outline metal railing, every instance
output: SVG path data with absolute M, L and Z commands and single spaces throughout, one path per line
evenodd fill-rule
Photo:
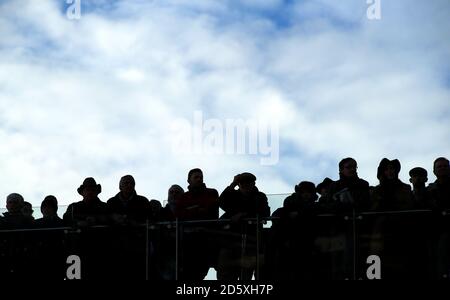
M 55 277 L 63 279 L 67 267 L 65 259 L 68 255 L 79 255 L 84 269 L 95 271 L 82 273 L 87 279 L 99 276 L 135 276 L 141 279 L 163 279 L 186 280 L 191 275 L 199 279 L 206 270 L 195 270 L 198 265 L 222 271 L 229 265 L 230 270 L 240 267 L 237 277 L 242 277 L 245 268 L 252 270 L 255 279 L 365 279 L 367 267 L 366 258 L 372 254 L 380 257 L 382 278 L 394 278 L 414 275 L 430 279 L 448 279 L 450 271 L 450 219 L 447 211 L 418 210 L 397 211 L 359 212 L 353 211 L 337 214 L 332 213 L 303 216 L 290 220 L 283 220 L 279 218 L 248 218 L 237 224 L 225 219 L 146 223 L 136 226 L 94 226 L 83 228 L 70 227 L 18 229 L 0 230 L 0 274 L 6 278 L 26 277 L 32 274 L 39 274 L 43 257 L 55 265 L 53 270 L 60 272 Z M 58 262 L 43 251 L 52 252 L 51 245 L 56 245 Z M 220 255 L 224 250 L 232 253 L 229 260 L 220 260 Z M 412 269 L 420 269 L 423 273 L 407 274 Z M 272 228 L 263 228 L 264 223 L 272 223 Z M 236 254 L 240 251 L 240 257 L 236 263 Z M 295 257 L 296 252 L 303 257 Z

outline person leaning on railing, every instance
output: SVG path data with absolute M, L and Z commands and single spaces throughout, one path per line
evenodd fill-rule
M 316 235 L 317 224 L 315 223 L 319 208 L 317 201 L 316 187 L 314 183 L 307 181 L 303 181 L 295 186 L 295 192 L 285 199 L 282 207 L 276 210 L 271 216 L 275 218 L 280 218 L 272 220 L 271 238 L 267 253 L 267 268 L 271 279 L 293 280 L 310 279 L 314 277 L 314 269 L 315 271 L 313 252 L 314 239 Z
M 211 229 L 211 224 L 202 224 L 201 222 L 196 224 L 184 225 L 183 230 L 180 230 L 182 246 L 179 248 L 180 252 L 181 262 L 180 273 L 178 279 L 189 280 L 202 280 L 207 275 L 209 268 L 215 265 L 217 258 L 217 249 L 212 239 L 213 235 L 207 231 Z M 188 190 L 175 201 L 175 217 L 180 221 L 217 220 L 219 214 L 218 197 L 218 193 L 216 189 L 207 188 L 203 181 L 203 171 L 197 168 L 189 171 L 188 176 Z
M 225 212 L 220 218 L 227 220 L 231 219 L 231 224 L 226 224 L 227 230 L 224 235 L 221 248 L 219 251 L 219 257 L 217 269 L 217 279 L 222 280 L 251 280 L 256 268 L 256 243 L 257 226 L 262 230 L 262 224 L 252 225 L 243 222 L 244 218 L 264 218 L 270 216 L 270 209 L 266 195 L 258 190 L 256 186 L 256 176 L 250 173 L 243 173 L 235 176 L 232 183 L 224 190 L 220 196 L 219 201 L 220 208 Z

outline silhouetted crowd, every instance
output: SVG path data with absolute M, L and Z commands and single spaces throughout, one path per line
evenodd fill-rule
M 80 255 L 83 266 L 83 278 L 131 278 L 161 280 L 203 280 L 211 268 L 215 269 L 219 280 L 281 279 L 286 280 L 366 278 L 367 260 L 368 255 L 378 255 L 382 263 L 382 278 L 392 279 L 417 278 L 437 279 L 450 277 L 450 221 L 447 212 L 450 208 L 450 167 L 448 159 L 441 157 L 434 160 L 433 169 L 436 180 L 427 186 L 428 174 L 424 168 L 416 167 L 409 171 L 411 186 L 398 179 L 401 165 L 398 160 L 381 159 L 377 171 L 378 185 L 373 187 L 366 181 L 358 177 L 356 160 L 347 157 L 339 162 L 339 178 L 336 182 L 327 177 L 317 185 L 308 181 L 301 181 L 295 188 L 295 192 L 285 199 L 282 207 L 271 213 L 267 196 L 256 187 L 256 176 L 250 173 L 237 174 L 221 194 L 205 185 L 201 168 L 190 170 L 187 177 L 188 187 L 186 192 L 180 185 L 172 185 L 168 191 L 167 206 L 137 194 L 135 179 L 129 174 L 120 179 L 119 192 L 106 202 L 100 201 L 101 185 L 93 178 L 86 178 L 77 190 L 83 200 L 69 205 L 62 219 L 58 216 L 58 199 L 54 196 L 46 196 L 41 205 L 42 218 L 34 220 L 32 207 L 20 194 L 14 193 L 6 197 L 6 211 L 0 219 L 0 276 L 8 278 L 31 277 L 65 279 L 66 257 L 72 254 Z M 266 229 L 267 219 L 273 223 Z M 225 212 L 220 217 L 219 208 Z

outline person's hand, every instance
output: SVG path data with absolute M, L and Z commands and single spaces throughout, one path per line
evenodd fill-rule
M 238 187 L 240 176 L 240 174 L 239 174 L 235 176 L 234 177 L 233 181 L 230 185 L 231 188 L 232 186 L 233 190 L 237 185 Z

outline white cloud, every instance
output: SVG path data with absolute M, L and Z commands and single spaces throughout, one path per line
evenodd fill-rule
M 4 175 L 0 187 L 4 196 L 11 192 L 20 192 L 37 206 L 46 194 L 55 194 L 64 205 L 77 200 L 76 188 L 86 176 L 94 176 L 104 187 L 103 200 L 115 194 L 120 176 L 131 173 L 136 176 L 139 192 L 151 198 L 164 200 L 167 188 L 174 183 L 186 185 L 186 172 L 193 167 L 203 167 L 207 184 L 222 190 L 238 172 L 253 171 L 257 176 L 260 189 L 272 193 L 291 192 L 293 185 L 304 179 L 317 181 L 326 176 L 336 178 L 338 170 L 329 162 L 337 163 L 342 157 L 353 156 L 359 160 L 359 174 L 376 184 L 376 168 L 382 157 L 399 158 L 404 166 L 402 174 L 405 180 L 408 168 L 419 165 L 431 170 L 432 160 L 438 156 L 449 156 L 449 87 L 444 82 L 449 73 L 449 24 L 444 12 L 449 10 L 448 2 L 440 1 L 403 10 L 401 5 L 383 2 L 383 19 L 374 23 L 365 20 L 364 1 L 344 4 L 339 1 L 309 3 L 307 9 L 300 4 L 289 17 L 293 26 L 279 29 L 274 22 L 257 12 L 280 9 L 280 1 L 257 2 L 249 1 L 243 4 L 247 10 L 257 10 L 238 20 L 232 4 L 219 1 L 120 1 L 111 11 L 101 13 L 101 8 L 85 13 L 79 21 L 67 20 L 55 1 L 7 1 L 0 5 L 0 165 Z M 280 165 L 272 167 L 260 166 L 260 157 L 236 155 L 177 155 L 171 152 L 170 126 L 176 117 L 192 120 L 194 111 L 201 109 L 206 118 L 241 119 L 266 118 L 280 123 Z M 408 16 L 427 16 L 425 26 Z M 319 14 L 325 8 L 330 14 Z M 349 21 L 353 26 L 338 23 Z

